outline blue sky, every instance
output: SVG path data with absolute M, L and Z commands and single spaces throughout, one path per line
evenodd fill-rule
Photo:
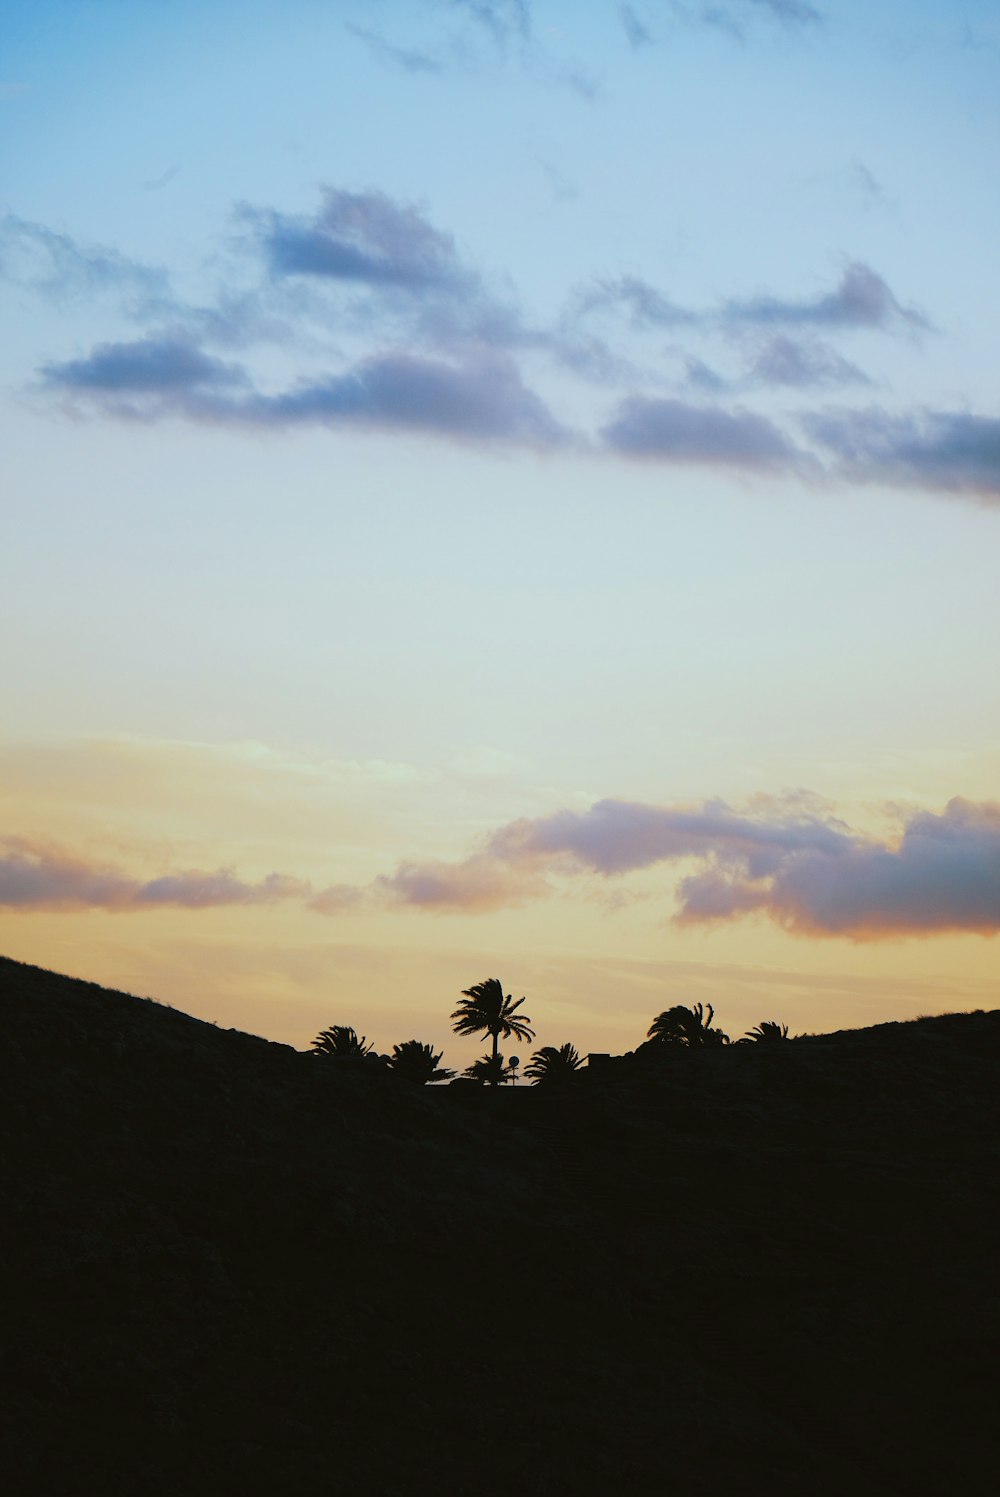
M 4 648 L 8 785 L 0 875 L 11 953 L 121 980 L 188 1001 L 191 949 L 212 972 L 203 1002 L 284 1037 L 327 1022 L 322 961 L 349 960 L 374 1032 L 396 999 L 385 956 L 424 963 L 424 1002 L 480 979 L 479 952 L 553 993 L 577 983 L 580 951 L 669 976 L 722 966 L 749 1024 L 760 965 L 799 983 L 802 1025 L 842 1019 L 851 980 L 894 1014 L 928 935 L 950 972 L 982 984 L 1000 911 L 1000 834 L 994 825 L 1000 718 L 990 679 L 1000 625 L 996 578 L 1000 435 L 996 372 L 1000 27 L 994 5 L 800 3 L 796 0 L 660 3 L 179 3 L 42 0 L 10 7 L 3 64 L 2 379 Z M 669 814 L 723 803 L 795 843 L 798 862 L 760 871 L 744 834 L 713 818 L 710 840 L 610 866 L 590 848 L 508 856 L 505 827 L 612 803 L 646 807 L 640 841 Z M 907 905 L 878 879 L 844 931 L 817 892 L 805 915 L 804 806 L 851 837 L 820 836 L 821 856 L 920 887 Z M 236 869 L 176 917 L 151 906 L 181 873 Z M 725 873 L 728 906 L 689 929 L 684 878 Z M 620 1002 L 596 988 L 574 1019 L 613 1046 Z M 242 957 L 251 935 L 274 970 L 247 1017 Z M 290 908 L 305 885 L 353 892 L 320 916 Z M 402 869 L 431 870 L 446 898 L 415 897 Z M 836 950 L 843 1012 L 818 980 Z M 242 794 L 211 801 L 224 757 Z M 304 782 L 319 799 L 312 829 L 299 804 Z M 923 854 L 946 841 L 962 868 Z

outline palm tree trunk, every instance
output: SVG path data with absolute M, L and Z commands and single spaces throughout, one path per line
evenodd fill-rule
M 494 1071 L 491 1083 L 495 1088 L 499 1083 L 499 1079 L 496 1073 L 495 1065 L 498 1055 L 499 1031 L 492 1031 L 492 1056 L 494 1063 Z

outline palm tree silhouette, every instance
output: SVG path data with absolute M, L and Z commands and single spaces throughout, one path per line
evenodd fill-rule
M 729 1037 L 720 1030 L 713 1029 L 714 1007 L 709 1003 L 707 1015 L 699 1002 L 693 1008 L 677 1005 L 659 1014 L 654 1020 L 648 1032 L 648 1037 L 663 1043 L 691 1048 L 707 1048 L 729 1044 Z
M 737 1043 L 770 1042 L 785 1040 L 789 1038 L 787 1024 L 782 1024 L 777 1021 L 769 1021 L 765 1020 L 748 1031 Z
M 444 1053 L 435 1053 L 432 1046 L 413 1039 L 394 1046 L 388 1065 L 393 1072 L 402 1079 L 417 1085 L 452 1080 L 456 1072 L 439 1066 Z
M 468 1067 L 463 1074 L 467 1078 L 493 1086 L 502 1085 L 515 1080 L 515 1071 L 504 1064 L 504 1056 L 500 1053 L 484 1055 Z
M 524 998 L 514 1001 L 510 995 L 504 995 L 500 979 L 490 978 L 463 991 L 463 1000 L 451 1016 L 454 1031 L 460 1035 L 489 1034 L 492 1038 L 492 1061 L 497 1062 L 499 1038 L 513 1037 L 519 1042 L 533 1039 L 535 1035 L 530 1025 L 530 1019 L 522 1015 L 515 1016 L 515 1011 L 525 1002 Z M 499 1076 L 491 1076 L 491 1085 L 499 1084 Z
M 360 1040 L 352 1026 L 335 1025 L 328 1029 L 321 1031 L 312 1042 L 311 1048 L 313 1053 L 342 1059 L 365 1060 L 374 1055 L 374 1044 L 369 1044 L 363 1035 Z
M 535 1085 L 564 1083 L 583 1063 L 582 1058 L 572 1043 L 566 1043 L 560 1047 L 550 1046 L 543 1047 L 534 1053 L 525 1071 L 526 1076 L 532 1077 Z

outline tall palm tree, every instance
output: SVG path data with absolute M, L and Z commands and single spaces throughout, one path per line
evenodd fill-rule
M 393 1046 L 392 1054 L 388 1061 L 389 1068 L 402 1079 L 417 1085 L 451 1080 L 456 1072 L 439 1066 L 444 1052 L 435 1053 L 432 1046 L 413 1039 Z
M 707 1016 L 701 1003 L 690 1009 L 679 1004 L 659 1014 L 654 1020 L 648 1032 L 648 1037 L 663 1043 L 691 1048 L 706 1048 L 729 1044 L 729 1037 L 721 1031 L 713 1028 L 714 1008 L 709 1003 Z
M 748 1031 L 737 1043 L 770 1042 L 785 1040 L 789 1038 L 787 1024 L 782 1024 L 777 1021 L 769 1021 L 765 1020 Z
M 583 1063 L 582 1057 L 571 1043 L 566 1043 L 560 1047 L 546 1046 L 535 1052 L 525 1070 L 525 1075 L 532 1078 L 535 1085 L 544 1084 L 553 1084 L 565 1082 Z
M 518 1042 L 535 1038 L 529 1017 L 515 1014 L 525 999 L 514 1001 L 510 995 L 504 996 L 502 982 L 492 977 L 463 991 L 463 1000 L 451 1016 L 454 1031 L 460 1035 L 489 1034 L 492 1038 L 492 1061 L 496 1063 L 500 1037 L 507 1038 L 514 1037 Z M 495 1075 L 490 1078 L 493 1085 L 499 1084 L 499 1077 Z

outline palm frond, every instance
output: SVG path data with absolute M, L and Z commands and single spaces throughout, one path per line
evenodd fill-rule
M 414 1039 L 393 1046 L 393 1052 L 388 1062 L 389 1068 L 402 1079 L 420 1085 L 453 1079 L 456 1073 L 440 1066 L 444 1052 L 436 1053 L 431 1045 L 422 1043 Z
M 712 1027 L 715 1009 L 710 1003 L 706 1014 L 701 1003 L 697 1003 L 692 1009 L 678 1004 L 655 1017 L 647 1036 L 663 1043 L 691 1048 L 708 1048 L 729 1044 L 729 1037 L 723 1032 Z
M 533 1078 L 535 1085 L 563 1082 L 582 1065 L 582 1058 L 572 1043 L 566 1043 L 560 1047 L 544 1046 L 532 1055 L 530 1063 L 525 1069 L 525 1075 Z
M 464 1035 L 488 1034 L 504 1038 L 514 1038 L 519 1041 L 534 1039 L 534 1033 L 529 1016 L 515 1014 L 525 1001 L 525 997 L 515 1000 L 509 995 L 504 995 L 502 983 L 497 979 L 491 977 L 463 992 L 463 999 L 451 1016 L 454 1032 Z
M 353 1059 L 365 1059 L 374 1054 L 374 1045 L 367 1042 L 366 1036 L 359 1037 L 352 1026 L 335 1025 L 320 1032 L 312 1042 L 311 1048 L 314 1053 L 325 1056 Z
M 789 1039 L 788 1025 L 775 1021 L 769 1021 L 765 1020 L 748 1031 L 738 1043 L 773 1042 Z

